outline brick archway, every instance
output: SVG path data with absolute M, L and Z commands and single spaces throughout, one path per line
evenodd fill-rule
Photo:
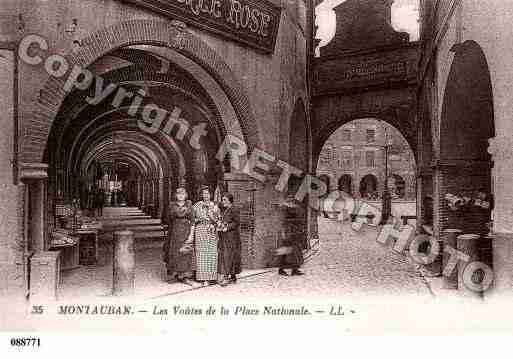
M 312 147 L 313 162 L 315 167 L 326 140 L 340 127 L 356 119 L 369 118 L 375 118 L 394 126 L 406 140 L 415 155 L 417 154 L 417 120 L 415 112 L 416 106 L 416 99 L 413 89 L 388 90 L 379 92 L 370 92 L 361 94 L 324 96 L 316 98 L 313 103 L 312 142 Z
M 82 40 L 80 50 L 76 53 L 66 57 L 71 69 L 75 65 L 86 68 L 99 58 L 117 49 L 128 46 L 146 44 L 167 47 L 189 58 L 199 65 L 213 77 L 225 93 L 232 105 L 239 120 L 243 135 L 250 151 L 261 143 L 257 124 L 252 111 L 249 100 L 242 86 L 229 67 L 217 53 L 200 39 L 179 26 L 160 21 L 150 20 L 130 20 L 113 25 L 97 31 Z M 41 163 L 51 127 L 67 94 L 63 89 L 67 75 L 60 78 L 50 77 L 41 90 L 36 107 L 29 122 L 25 127 L 25 134 L 20 150 L 20 163 Z
M 495 129 L 492 84 L 490 72 L 485 55 L 479 44 L 471 39 L 451 47 L 454 55 L 444 92 L 440 122 L 439 158 L 434 163 L 435 172 L 434 179 L 437 195 L 434 199 L 435 213 L 435 233 L 440 236 L 446 228 L 456 228 L 468 233 L 488 233 L 488 224 L 491 220 L 491 211 L 474 206 L 464 211 L 452 211 L 445 198 L 446 194 L 472 198 L 479 192 L 485 192 L 490 199 L 492 195 L 492 163 L 488 148 L 489 139 L 495 137 Z

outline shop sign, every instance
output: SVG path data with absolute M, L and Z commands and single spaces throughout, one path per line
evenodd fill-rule
M 222 36 L 242 43 L 267 53 L 273 53 L 280 21 L 281 8 L 266 0 L 121 0 L 162 14 L 170 18 L 179 20 L 196 27 L 210 31 Z

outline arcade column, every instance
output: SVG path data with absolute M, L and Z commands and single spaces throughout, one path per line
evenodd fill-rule
M 256 208 L 257 182 L 247 175 L 235 173 L 224 173 L 223 178 L 225 182 L 227 191 L 234 196 L 234 205 L 238 207 L 240 211 L 240 225 L 241 249 L 242 264 L 244 268 L 258 268 L 258 250 L 259 243 L 255 236 Z
M 486 293 L 485 296 L 491 298 L 497 294 L 509 296 L 513 296 L 513 187 L 511 183 L 513 171 L 513 135 L 507 134 L 508 135 L 498 136 L 489 140 L 490 145 L 488 151 L 492 155 L 493 165 L 492 174 L 494 201 L 495 201 L 493 216 L 493 253 L 494 275 L 494 289 Z
M 47 165 L 38 163 L 20 163 L 20 170 L 19 177 L 21 181 L 25 186 L 25 193 L 24 197 L 25 207 L 25 226 L 27 237 L 26 239 L 30 249 L 35 252 L 45 250 L 46 222 L 46 216 L 47 212 L 46 205 L 47 201 L 46 197 L 47 193 Z
M 25 263 L 27 271 L 31 274 L 25 278 L 30 278 L 30 282 L 27 284 L 32 297 L 43 297 L 46 299 L 56 299 L 58 287 L 59 269 L 59 259 L 55 252 L 46 252 L 46 222 L 47 210 L 46 206 L 47 200 L 47 165 L 39 163 L 20 163 L 19 168 L 19 178 L 24 186 L 24 251 L 27 259 L 33 254 L 30 267 Z
M 286 217 L 283 204 L 288 200 L 287 193 L 276 189 L 280 175 L 270 171 L 265 177 L 265 181 L 260 181 L 243 173 L 224 173 L 223 177 L 228 191 L 234 195 L 234 204 L 240 208 L 241 222 L 240 226 L 242 250 L 242 263 L 244 268 L 254 269 L 275 266 L 275 257 L 274 252 L 280 242 L 283 230 L 290 232 L 290 234 L 295 236 L 304 248 L 308 247 L 308 220 L 306 209 L 293 216 Z
M 433 202 L 428 202 L 427 197 L 433 198 L 433 176 L 432 169 L 428 167 L 423 167 L 417 171 L 416 187 L 417 189 L 416 198 L 417 212 L 418 216 L 417 221 L 417 228 L 424 224 L 428 225 L 433 226 Z
M 192 173 L 193 189 L 194 193 L 192 197 L 194 198 L 198 195 L 198 191 L 201 185 L 206 185 L 207 181 L 205 175 L 208 169 L 206 163 L 204 154 L 202 150 L 194 150 L 192 157 Z

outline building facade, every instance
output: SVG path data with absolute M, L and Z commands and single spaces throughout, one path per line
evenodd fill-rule
M 326 142 L 320 154 L 317 169 L 317 175 L 321 178 L 326 178 L 330 191 L 341 190 L 358 198 L 380 198 L 384 189 L 386 172 L 388 174 L 388 184 L 394 199 L 414 200 L 416 197 L 415 172 L 414 156 L 407 142 L 395 128 L 383 122 L 372 119 L 363 119 L 353 121 L 342 126 L 332 134 Z M 388 161 L 384 161 L 386 153 L 388 153 Z

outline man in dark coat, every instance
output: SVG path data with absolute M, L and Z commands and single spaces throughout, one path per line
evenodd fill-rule
M 279 268 L 278 274 L 288 276 L 288 274 L 284 269 L 291 269 L 291 275 L 301 275 L 305 274 L 298 269 L 304 264 L 303 247 L 305 240 L 304 233 L 293 230 L 294 226 L 289 223 L 287 223 L 284 228 L 280 231 L 279 236 L 278 247 L 275 251 L 275 259 Z M 287 222 L 291 220 L 294 222 L 298 219 L 304 218 L 305 213 L 305 209 L 294 199 L 293 195 L 289 195 L 288 199 L 282 204 L 282 208 L 285 212 L 286 223 Z
M 304 264 L 304 259 L 303 252 L 300 245 L 300 240 L 296 235 L 287 236 L 283 230 L 281 234 L 280 247 L 276 250 L 276 254 L 278 257 L 278 263 L 279 269 L 278 273 L 281 275 L 288 276 L 288 274 L 284 269 L 291 269 L 291 275 L 303 275 L 304 273 L 299 270 L 300 266 Z

